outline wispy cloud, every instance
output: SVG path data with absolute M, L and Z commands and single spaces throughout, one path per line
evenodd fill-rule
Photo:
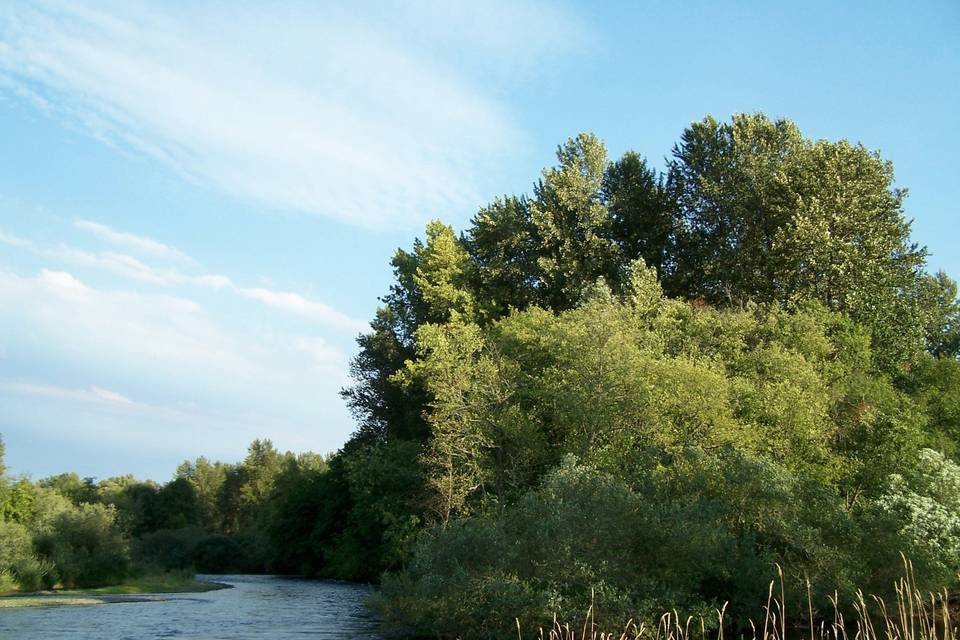
M 0 391 L 22 395 L 40 397 L 127 408 L 146 406 L 135 402 L 115 391 L 95 386 L 85 389 L 70 388 L 52 385 L 27 382 L 0 380 Z
M 100 270 L 128 279 L 144 283 L 166 287 L 186 285 L 231 292 L 246 299 L 254 300 L 272 309 L 306 319 L 336 330 L 355 333 L 366 330 L 369 326 L 364 322 L 357 320 L 327 304 L 309 298 L 299 293 L 258 287 L 246 287 L 238 285 L 228 276 L 220 274 L 191 274 L 172 268 L 156 268 L 130 255 L 113 252 L 97 252 L 80 249 L 63 244 L 56 246 L 42 246 L 30 240 L 7 234 L 0 230 L 0 242 L 26 250 L 42 257 L 77 266 Z M 136 238 L 142 246 L 163 245 L 147 237 L 117 232 L 104 225 L 90 222 L 89 226 L 108 230 L 113 235 L 124 238 Z M 196 265 L 196 260 L 187 255 L 177 252 L 185 260 Z
M 362 331 L 368 328 L 366 323 L 354 320 L 345 314 L 325 304 L 309 300 L 299 294 L 291 292 L 276 291 L 263 288 L 250 288 L 232 287 L 236 292 L 246 297 L 257 300 L 270 307 L 313 320 L 330 327 L 348 331 Z
M 154 156 L 188 179 L 274 207 L 317 213 L 369 227 L 417 221 L 451 208 L 475 207 L 482 186 L 477 180 L 524 138 L 490 84 L 477 81 L 491 67 L 505 72 L 526 65 L 536 65 L 566 47 L 577 25 L 562 11 L 548 4 L 492 3 L 483 10 L 457 10 L 436 4 L 382 5 L 380 23 L 365 21 L 331 5 L 279 9 L 273 5 L 232 5 L 229 21 L 206 4 L 170 7 L 129 2 L 65 2 L 36 0 L 9 4 L 0 13 L 0 85 L 112 144 Z M 478 36 L 477 24 L 498 26 L 493 37 Z
M 89 284 L 68 271 L 44 270 L 29 277 L 0 269 L 0 307 L 18 312 L 0 315 L 0 351 L 7 351 L 14 362 L 34 364 L 17 372 L 0 369 L 0 402 L 6 410 L 0 416 L 0 428 L 23 429 L 19 422 L 30 417 L 29 428 L 43 430 L 47 437 L 80 439 L 76 429 L 95 430 L 104 442 L 135 441 L 141 446 L 149 446 L 177 434 L 173 446 L 181 457 L 207 451 L 229 445 L 240 452 L 249 440 L 266 434 L 285 446 L 326 450 L 338 447 L 352 427 L 337 392 L 347 380 L 348 355 L 321 336 L 274 332 L 259 326 L 244 329 L 214 317 L 193 300 L 162 294 L 105 289 Z M 127 470 L 118 464 L 115 473 Z
M 0 230 L 0 243 L 6 244 L 10 246 L 25 248 L 29 248 L 33 246 L 30 241 L 11 234 L 6 233 Z
M 43 349 L 55 349 L 62 357 L 71 354 L 87 365 L 106 361 L 140 370 L 146 368 L 158 375 L 229 377 L 234 380 L 282 379 L 301 375 L 305 365 L 314 368 L 319 364 L 337 388 L 346 378 L 347 356 L 322 338 L 268 333 L 260 329 L 251 337 L 223 328 L 195 301 L 170 295 L 104 290 L 90 286 L 68 272 L 43 269 L 36 276 L 26 277 L 0 270 L 0 306 L 19 309 L 16 317 L 7 316 L 0 324 L 4 335 L 19 337 L 10 345 L 22 350 L 33 340 Z M 74 398 L 123 403 L 129 399 L 102 386 L 94 386 Z
M 192 300 L 171 295 L 95 289 L 68 272 L 43 268 L 35 277 L 24 277 L 0 270 L 0 303 L 6 308 L 17 308 L 16 316 L 6 318 L 6 336 L 16 336 L 22 341 L 32 335 L 44 335 L 51 344 L 68 351 L 85 354 L 91 363 L 99 362 L 110 353 L 127 357 L 137 356 L 154 365 L 176 369 L 189 365 L 243 372 L 251 369 L 251 364 L 235 346 L 233 339 L 217 328 L 197 303 Z
M 185 261 L 191 260 L 187 256 L 177 249 L 148 237 L 114 230 L 106 225 L 87 220 L 78 220 L 73 224 L 76 228 L 90 232 L 106 242 L 131 249 L 135 251 L 157 257 Z

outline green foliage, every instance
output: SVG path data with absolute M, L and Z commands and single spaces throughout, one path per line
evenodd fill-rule
M 924 359 L 911 371 L 904 384 L 911 396 L 916 399 L 922 408 L 927 422 L 925 437 L 927 446 L 937 449 L 949 454 L 956 460 L 960 460 L 960 400 L 960 362 L 955 358 L 940 357 L 936 358 L 929 357 Z
M 81 479 L 75 472 L 61 474 L 40 480 L 37 484 L 41 487 L 52 489 L 71 500 L 74 504 L 79 505 L 83 503 L 97 503 L 97 489 L 94 478 L 89 477 Z
M 243 572 L 248 566 L 247 554 L 240 543 L 234 538 L 220 534 L 212 534 L 198 541 L 193 552 L 193 565 L 198 571 L 206 573 L 230 573 Z
M 385 578 L 379 607 L 390 622 L 417 632 L 480 638 L 506 637 L 512 629 L 514 616 L 528 624 L 525 635 L 541 625 L 548 625 L 555 612 L 581 610 L 584 594 L 593 593 L 601 624 L 619 625 L 632 617 L 653 615 L 666 607 L 705 612 L 733 595 L 739 605 L 762 598 L 766 580 L 766 557 L 720 524 L 723 507 L 708 498 L 678 503 L 664 500 L 659 489 L 647 485 L 641 492 L 608 475 L 578 464 L 571 456 L 545 478 L 542 486 L 508 508 L 500 519 L 462 519 L 422 537 L 407 572 Z
M 163 529 L 147 533 L 135 540 L 132 549 L 132 561 L 139 572 L 149 572 L 166 571 L 172 569 L 181 570 L 193 568 L 198 543 L 207 535 L 199 527 L 185 527 L 180 529 Z
M 117 525 L 115 507 L 85 503 L 62 513 L 53 521 L 51 530 L 37 538 L 36 547 L 39 553 L 54 563 L 60 581 L 66 588 L 102 586 L 118 581 L 126 575 L 129 561 L 128 545 Z
M 632 151 L 627 151 L 622 158 L 610 164 L 604 173 L 603 198 L 609 211 L 611 236 L 623 257 L 642 260 L 662 276 L 675 268 L 674 245 L 676 234 L 676 220 L 673 205 L 661 179 L 640 155 Z
M 575 305 L 584 287 L 593 283 L 598 277 L 611 274 L 617 258 L 617 247 L 610 237 L 610 216 L 603 200 L 604 176 L 608 163 L 605 145 L 592 134 L 582 133 L 557 149 L 558 166 L 544 170 L 541 179 L 535 187 L 530 213 L 539 243 L 537 261 L 541 283 L 539 301 L 552 308 L 563 309 Z
M 221 526 L 220 516 L 218 508 L 218 499 L 225 483 L 227 470 L 225 465 L 221 463 L 211 463 L 205 457 L 200 457 L 194 462 L 184 462 L 177 470 L 177 477 L 186 479 L 192 486 L 197 505 L 199 523 L 207 530 L 218 530 Z
M 933 356 L 956 359 L 960 353 L 960 300 L 957 296 L 957 283 L 941 271 L 933 275 L 925 277 L 923 282 L 922 301 L 930 308 L 929 319 L 926 327 L 927 349 Z
M 507 197 L 498 199 L 478 212 L 474 217 L 465 238 L 465 247 L 470 255 L 473 267 L 470 273 L 471 283 L 485 317 L 498 318 L 508 314 L 511 308 L 523 309 L 535 302 L 537 293 L 536 288 L 539 281 L 538 248 L 538 233 L 532 222 L 529 199 L 522 197 Z
M 845 312 L 872 332 L 878 366 L 894 371 L 922 349 L 928 312 L 923 303 L 921 274 L 926 251 L 909 242 L 910 224 L 902 211 L 906 190 L 893 187 L 893 165 L 862 146 L 846 142 L 810 141 L 788 120 L 773 121 L 760 114 L 734 116 L 730 124 L 707 118 L 690 126 L 684 133 L 668 169 L 668 189 L 676 200 L 679 217 L 677 269 L 670 276 L 671 292 L 689 297 L 700 296 L 712 303 L 753 301 L 786 303 L 815 299 L 830 309 Z
M 922 581 L 921 588 L 934 588 L 955 579 L 960 571 L 960 466 L 934 450 L 922 449 L 915 468 L 904 474 L 891 474 L 888 488 L 875 504 L 877 520 L 874 524 L 878 539 L 886 543 L 880 547 L 889 554 L 891 548 L 898 548 L 912 560 Z

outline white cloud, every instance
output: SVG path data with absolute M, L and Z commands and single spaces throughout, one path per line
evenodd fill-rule
M 183 261 L 189 261 L 188 257 L 177 249 L 148 237 L 114 230 L 106 225 L 86 220 L 77 220 L 74 224 L 77 228 L 90 232 L 106 242 L 121 246 L 156 257 L 173 259 Z
M 0 230 L 0 242 L 23 248 L 43 257 L 73 265 L 100 270 L 128 279 L 165 287 L 189 285 L 232 292 L 244 298 L 257 301 L 273 309 L 313 321 L 321 325 L 341 331 L 362 332 L 369 326 L 324 303 L 312 300 L 298 293 L 257 287 L 249 288 L 238 286 L 230 277 L 220 274 L 191 275 L 171 268 L 159 269 L 145 263 L 129 255 L 112 252 L 92 252 L 61 244 L 56 247 L 44 247 L 27 240 L 7 234 Z M 80 284 L 77 280 L 68 274 L 60 272 L 48 272 L 61 274 Z M 195 263 L 194 258 L 181 254 L 185 260 Z M 130 235 L 114 232 L 122 236 Z
M 77 301 L 84 301 L 89 300 L 93 291 L 69 273 L 43 269 L 37 277 L 37 282 L 45 288 L 66 299 Z
M 361 332 L 368 328 L 367 324 L 353 319 L 341 312 L 325 304 L 309 300 L 299 294 L 291 292 L 276 291 L 263 288 L 235 288 L 236 292 L 243 296 L 257 300 L 273 308 L 314 320 L 320 323 L 340 330 Z
M 15 314 L 0 314 L 0 332 L 11 361 L 30 364 L 17 373 L 0 369 L 0 427 L 54 440 L 82 442 L 88 449 L 107 445 L 128 447 L 130 451 L 170 449 L 165 459 L 171 470 L 182 457 L 227 450 L 240 452 L 255 437 L 271 437 L 279 446 L 326 451 L 339 447 L 353 427 L 337 391 L 348 382 L 348 356 L 324 337 L 272 332 L 268 326 L 240 327 L 218 320 L 192 300 L 169 295 L 100 289 L 65 271 L 43 270 L 31 277 L 0 270 L 0 308 L 18 310 Z M 108 465 L 110 474 L 131 471 L 121 459 Z M 44 371 L 44 379 L 38 380 L 35 371 Z
M 99 269 L 127 278 L 153 284 L 168 285 L 182 281 L 182 276 L 171 270 L 162 271 L 154 268 L 129 255 L 110 252 L 90 252 L 63 245 L 56 248 L 49 248 L 39 251 L 42 255 L 75 265 Z
M 21 395 L 41 397 L 76 402 L 116 406 L 128 408 L 142 406 L 117 392 L 99 387 L 94 386 L 87 389 L 68 388 L 54 385 L 0 380 L 0 391 Z
M 314 366 L 326 376 L 338 380 L 340 385 L 345 386 L 351 382 L 348 374 L 348 359 L 345 354 L 322 338 L 317 336 L 303 337 L 295 339 L 294 344 L 297 349 L 310 356 Z
M 191 300 L 168 295 L 98 290 L 87 285 L 68 272 L 44 269 L 34 278 L 25 278 L 12 273 L 0 271 L 0 306 L 17 309 L 17 315 L 6 318 L 6 323 L 15 325 L 8 331 L 46 336 L 46 341 L 41 346 L 81 355 L 93 362 L 100 362 L 111 357 L 125 358 L 138 357 L 156 367 L 178 370 L 185 366 L 200 366 L 240 372 L 251 370 L 251 363 L 233 348 L 231 341 L 206 316 L 201 307 Z
M 437 9 L 442 5 L 384 6 L 363 22 L 332 5 L 280 9 L 272 5 L 230 5 L 230 19 L 208 4 L 171 7 L 130 2 L 65 2 L 39 0 L 9 4 L 0 16 L 0 87 L 50 107 L 59 116 L 111 144 L 154 156 L 188 179 L 271 206 L 322 214 L 359 225 L 376 226 L 413 222 L 452 208 L 475 207 L 482 187 L 477 179 L 515 149 L 522 135 L 488 83 L 475 81 L 484 60 L 507 75 L 524 63 L 534 65 L 565 47 L 575 30 L 575 21 L 550 5 L 499 3 L 484 11 Z M 476 36 L 478 24 L 497 26 L 495 38 Z
M 4 232 L 0 229 L 0 242 L 11 246 L 25 248 L 29 248 L 33 245 L 30 241 Z

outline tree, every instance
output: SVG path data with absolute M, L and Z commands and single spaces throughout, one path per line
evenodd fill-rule
M 197 503 L 199 523 L 204 529 L 210 532 L 222 531 L 222 521 L 218 501 L 226 479 L 226 466 L 221 463 L 211 463 L 206 458 L 201 456 L 192 463 L 184 461 L 177 470 L 177 477 L 186 479 L 192 485 Z
M 673 205 L 661 179 L 639 154 L 629 150 L 623 157 L 609 166 L 605 172 L 603 184 L 603 199 L 609 211 L 610 219 L 610 234 L 618 246 L 620 255 L 626 260 L 642 259 L 646 265 L 653 267 L 660 278 L 665 278 L 675 267 L 673 254 L 676 230 L 676 221 Z
M 160 489 L 154 502 L 154 528 L 159 529 L 178 529 L 190 526 L 196 526 L 199 522 L 199 508 L 196 494 L 192 484 L 186 478 L 175 478 Z
M 889 563 L 898 548 L 906 553 L 915 564 L 919 578 L 925 587 L 935 588 L 955 578 L 960 570 L 960 467 L 937 451 L 922 449 L 917 467 L 909 473 L 891 475 L 888 490 L 876 501 L 876 509 L 880 515 L 877 539 L 885 543 L 882 550 L 887 553 Z
M 541 248 L 538 232 L 532 221 L 530 202 L 526 197 L 509 196 L 497 199 L 474 216 L 465 237 L 465 246 L 474 262 L 471 271 L 472 283 L 484 320 L 492 320 L 506 315 L 512 309 L 523 309 L 536 302 L 540 283 L 539 259 Z
M 484 478 L 480 459 L 490 445 L 487 436 L 470 408 L 469 388 L 473 382 L 471 360 L 482 347 L 483 342 L 479 327 L 472 324 L 453 323 L 441 326 L 426 324 L 418 332 L 418 342 L 422 358 L 415 362 L 410 362 L 399 376 L 409 384 L 421 381 L 431 395 L 429 419 L 432 435 L 423 459 L 427 472 L 428 484 L 432 490 L 431 508 L 441 523 L 446 525 L 452 517 L 465 513 L 470 495 L 482 486 Z
M 562 310 L 576 305 L 584 288 L 601 276 L 609 276 L 617 270 L 618 249 L 610 237 L 611 218 L 603 200 L 603 183 L 608 161 L 605 145 L 594 134 L 581 133 L 557 149 L 558 166 L 544 170 L 541 179 L 534 188 L 534 197 L 531 203 L 531 218 L 540 244 L 537 261 L 540 279 L 539 298 L 541 304 L 553 309 Z
M 98 492 L 94 477 L 81 478 L 74 472 L 69 472 L 46 478 L 39 481 L 39 486 L 54 489 L 78 505 L 84 503 L 96 503 L 98 499 Z
M 272 442 L 268 439 L 263 440 L 257 439 L 248 446 L 248 454 L 242 464 L 243 472 L 243 482 L 240 489 L 240 495 L 244 513 L 248 516 L 267 501 L 273 489 L 274 480 L 281 470 L 282 456 L 273 446 Z
M 878 366 L 895 371 L 921 348 L 926 317 L 919 296 L 919 278 L 927 252 L 909 241 L 910 223 L 903 214 L 905 190 L 894 187 L 892 165 L 864 147 L 846 142 L 807 141 L 791 121 L 770 119 L 763 115 L 736 115 L 728 125 L 708 117 L 686 129 L 669 165 L 667 187 L 677 204 L 679 217 L 678 267 L 671 282 L 671 292 L 717 304 L 751 301 L 790 304 L 817 299 L 829 309 L 844 312 L 871 330 Z
M 924 277 L 922 293 L 924 304 L 929 310 L 929 318 L 926 328 L 927 351 L 936 357 L 951 358 L 956 359 L 960 353 L 960 300 L 957 296 L 957 283 L 940 270 L 935 275 Z

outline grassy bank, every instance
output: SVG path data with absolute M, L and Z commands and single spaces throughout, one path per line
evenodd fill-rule
M 115 599 L 110 596 L 133 596 L 143 594 L 167 594 L 205 592 L 229 587 L 224 584 L 197 580 L 192 574 L 164 573 L 162 574 L 150 574 L 125 580 L 119 584 L 87 589 L 60 589 L 49 591 L 32 592 L 8 591 L 0 594 L 0 608 L 36 606 L 59 606 L 100 604 L 127 601 L 127 599 Z
M 10 608 L 29 607 L 52 606 L 68 606 L 102 604 L 106 602 L 98 598 L 82 597 L 22 596 L 5 596 L 0 598 L 0 610 Z
M 203 592 L 226 588 L 225 584 L 196 580 L 192 575 L 169 573 L 148 575 L 128 579 L 117 585 L 113 585 L 91 589 L 57 591 L 61 594 L 87 594 L 110 595 L 184 593 Z

